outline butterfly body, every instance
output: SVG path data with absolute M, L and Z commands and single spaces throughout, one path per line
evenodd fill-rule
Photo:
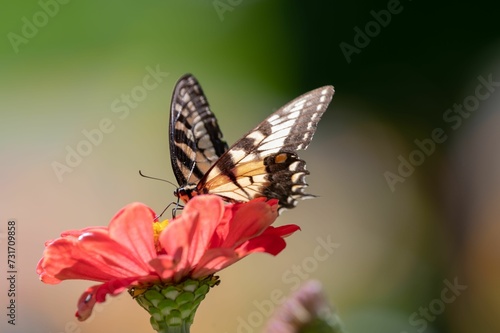
M 309 173 L 306 169 L 306 163 L 297 156 L 296 150 L 306 149 L 310 142 L 322 115 L 326 110 L 334 92 L 333 86 L 327 86 L 314 90 L 299 97 L 287 104 L 271 115 L 229 148 L 223 137 L 214 114 L 210 110 L 207 100 L 197 80 L 189 73 L 180 78 L 175 87 L 172 99 L 170 121 L 170 146 L 172 167 L 180 187 L 173 193 L 185 202 L 199 194 L 217 194 L 229 202 L 245 202 L 257 197 L 278 198 L 280 208 L 293 208 L 299 199 L 314 197 L 303 192 L 306 186 L 305 177 Z

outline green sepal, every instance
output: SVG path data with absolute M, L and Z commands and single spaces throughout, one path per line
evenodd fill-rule
M 212 275 L 200 280 L 188 279 L 175 284 L 158 284 L 142 287 L 136 287 L 129 289 L 129 294 L 151 315 L 150 322 L 153 328 L 159 332 L 189 332 L 189 327 L 193 322 L 196 311 L 199 305 L 211 288 L 219 284 L 219 277 Z

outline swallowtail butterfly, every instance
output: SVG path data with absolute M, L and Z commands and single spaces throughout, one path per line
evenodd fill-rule
M 180 187 L 174 193 L 177 197 L 186 202 L 197 194 L 215 194 L 230 202 L 245 202 L 257 197 L 275 198 L 279 200 L 280 209 L 293 208 L 299 200 L 315 196 L 303 193 L 306 186 L 305 177 L 309 173 L 306 169 L 306 163 L 295 154 L 297 150 L 306 149 L 311 141 L 321 116 L 326 110 L 334 93 L 333 86 L 325 86 L 309 92 L 293 100 L 275 112 L 239 140 L 229 148 L 223 137 L 214 114 L 210 110 L 209 105 L 201 87 L 193 75 L 187 74 L 179 79 L 174 90 L 171 103 L 169 133 L 170 152 L 173 171 Z

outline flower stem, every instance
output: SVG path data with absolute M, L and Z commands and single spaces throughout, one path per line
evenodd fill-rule
M 190 328 L 191 324 L 185 322 L 180 325 L 176 326 L 167 326 L 161 329 L 157 330 L 158 333 L 190 333 Z

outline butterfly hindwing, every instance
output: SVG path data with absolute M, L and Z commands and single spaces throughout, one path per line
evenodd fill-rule
M 187 73 L 178 80 L 173 93 L 170 113 L 169 136 L 171 160 L 173 170 L 179 185 L 183 186 L 188 183 L 198 183 L 210 168 L 228 149 L 228 145 L 224 140 L 216 119 L 210 108 L 202 89 L 195 77 Z
M 334 94 L 334 87 L 326 86 L 302 95 L 284 106 L 270 116 L 231 147 L 228 151 L 224 153 L 198 182 L 196 188 L 196 193 L 211 193 L 220 195 L 228 200 L 237 202 L 250 200 L 257 197 L 277 198 L 281 208 L 291 208 L 295 206 L 298 200 L 313 196 L 303 193 L 304 189 L 307 185 L 304 178 L 308 173 L 305 162 L 296 155 L 297 150 L 306 149 L 311 141 L 321 116 L 326 110 Z

